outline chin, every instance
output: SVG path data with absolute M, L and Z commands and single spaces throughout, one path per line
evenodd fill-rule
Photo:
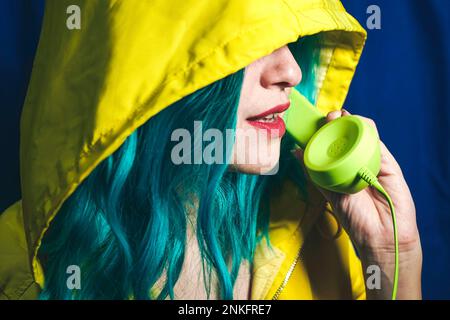
M 234 161 L 234 163 L 230 165 L 230 170 L 237 171 L 243 173 L 257 175 L 274 175 L 278 173 L 279 162 L 280 154 L 280 140 L 276 141 L 272 141 L 269 146 L 261 150 L 255 146 L 248 149 L 244 152 L 248 155 L 253 154 L 259 155 L 255 163 L 244 163 L 241 161 Z M 246 159 L 251 159 L 247 155 Z M 265 151 L 269 149 L 269 152 Z M 237 159 L 236 157 L 233 159 Z

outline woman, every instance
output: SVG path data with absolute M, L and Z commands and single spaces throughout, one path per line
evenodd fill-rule
M 77 299 L 218 299 L 388 298 L 392 289 L 394 246 L 389 209 L 382 197 L 369 188 L 355 195 L 341 195 L 323 191 L 320 195 L 304 176 L 301 166 L 301 154 L 285 131 L 282 118 L 289 105 L 289 92 L 295 86 L 331 119 L 349 114 L 339 110 L 344 100 L 365 40 L 365 31 L 345 11 L 339 1 L 219 1 L 209 2 L 181 1 L 175 6 L 164 1 L 77 1 L 81 11 L 81 30 L 65 29 L 64 2 L 49 0 L 47 6 L 43 29 L 22 119 L 21 159 L 23 199 L 1 216 L 0 227 L 3 235 L 1 287 L 6 298 Z M 421 251 L 413 201 L 398 164 L 383 144 L 382 166 L 379 179 L 395 203 L 399 225 L 400 263 L 399 298 L 420 298 Z M 378 289 L 365 288 L 366 269 L 374 264 L 381 269 L 381 283 Z M 232 133 L 230 140 L 211 132 Z M 256 133 L 256 140 L 246 143 L 251 132 Z M 257 153 L 256 161 L 249 161 Z

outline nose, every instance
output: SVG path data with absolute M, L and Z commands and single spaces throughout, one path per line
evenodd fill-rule
M 261 74 L 261 85 L 267 89 L 280 89 L 283 91 L 289 88 L 294 87 L 299 84 L 302 78 L 302 73 L 300 68 L 287 45 L 279 49 L 278 49 L 271 54 L 265 57 L 265 64 Z

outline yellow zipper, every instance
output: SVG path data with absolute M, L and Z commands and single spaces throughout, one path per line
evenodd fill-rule
M 272 300 L 278 300 L 279 297 L 282 291 L 283 291 L 292 275 L 293 272 L 296 266 L 300 260 L 303 252 L 303 249 L 304 245 L 302 245 L 298 251 L 296 256 L 294 260 L 290 266 L 286 275 L 283 281 L 280 285 L 272 298 Z
M 304 236 L 303 242 L 298 251 L 294 260 L 291 264 L 282 282 L 276 291 L 272 298 L 272 300 L 278 300 L 282 292 L 288 283 L 291 277 L 296 266 L 299 262 L 301 259 L 304 252 L 305 244 L 307 240 Z M 332 214 L 332 211 L 328 209 L 328 206 L 326 206 L 326 210 L 329 210 Z

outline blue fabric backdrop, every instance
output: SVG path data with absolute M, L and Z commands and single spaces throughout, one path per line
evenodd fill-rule
M 343 0 L 345 6 L 365 27 L 368 16 L 366 10 L 369 5 L 376 4 L 381 8 L 381 30 L 369 30 L 368 43 L 345 106 L 350 112 L 371 117 L 377 122 L 381 136 L 400 164 L 414 196 L 424 255 L 423 276 L 423 296 L 430 299 L 443 298 L 450 299 L 450 141 L 450 115 L 449 86 L 450 66 L 449 37 L 446 33 L 450 28 L 450 0 L 379 0 L 375 1 L 361 0 Z M 0 212 L 20 198 L 18 155 L 19 117 L 26 90 L 43 13 L 43 0 L 1 0 L 0 5 L 0 94 L 1 107 L 0 128 L 1 153 L 0 180 Z
M 368 30 L 368 42 L 345 106 L 352 112 L 373 118 L 377 123 L 381 137 L 399 162 L 412 192 L 415 201 L 424 257 L 423 272 L 423 287 L 424 297 L 432 299 L 443 298 L 450 299 L 450 103 L 449 99 L 450 89 L 450 38 L 447 33 L 450 29 L 450 1 L 446 0 L 357 0 L 343 0 L 345 7 L 365 26 L 369 15 L 365 13 L 369 5 L 376 4 L 381 8 L 381 30 Z

